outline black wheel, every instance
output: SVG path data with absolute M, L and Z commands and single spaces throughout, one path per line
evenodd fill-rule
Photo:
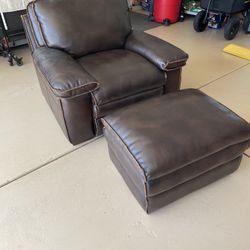
M 10 66 L 14 66 L 13 57 L 12 59 L 12 54 L 8 54 L 8 61 Z
M 16 62 L 18 66 L 22 66 L 23 64 L 22 58 L 21 58 L 16 61 Z
M 208 24 L 208 20 L 206 18 L 206 11 L 203 10 L 201 11 L 196 15 L 193 23 L 193 27 L 196 32 L 203 32 L 206 28 Z
M 179 18 L 179 22 L 183 22 L 185 19 L 185 14 L 181 14 Z
M 154 21 L 154 17 L 151 13 L 148 17 L 148 21 L 153 22 Z
M 240 25 L 241 21 L 239 17 L 231 17 L 228 21 L 226 25 L 225 24 L 224 33 L 224 38 L 227 40 L 232 40 L 237 34 L 240 28 Z
M 14 66 L 14 65 L 13 61 L 7 61 L 9 62 L 9 66 Z
M 243 30 L 246 32 L 244 33 L 250 34 L 250 11 L 246 16 L 243 23 Z
M 163 23 L 165 26 L 169 26 L 170 24 L 170 20 L 169 19 L 165 19 L 164 18 Z

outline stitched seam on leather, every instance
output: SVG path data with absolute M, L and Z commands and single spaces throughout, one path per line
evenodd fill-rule
M 23 16 L 21 16 L 21 17 L 23 24 L 26 35 L 26 39 L 28 40 L 28 43 L 31 49 L 31 51 L 34 51 L 34 47 L 32 41 L 31 43 L 30 35 L 27 34 L 29 33 L 27 28 L 26 25 L 27 27 L 26 20 L 25 22 Z
M 35 49 L 31 38 L 32 37 L 35 43 L 37 49 L 39 47 L 36 36 L 34 36 L 34 31 L 32 26 L 31 25 L 29 18 L 30 18 L 28 13 L 27 12 L 26 18 L 25 20 L 24 16 L 21 16 L 22 21 L 24 25 L 24 29 L 25 29 L 27 34 L 26 35 L 27 38 L 31 47 L 33 48 L 33 49 L 32 53 Z M 31 31 L 29 32 L 29 29 Z M 32 34 L 28 34 L 30 33 L 31 33 Z
M 137 160 L 128 147 L 123 141 L 121 138 L 110 124 L 104 119 L 102 119 L 103 124 L 107 123 L 105 124 L 108 126 L 105 126 L 105 128 L 113 132 L 114 136 L 118 139 L 117 140 L 122 147 L 127 151 L 128 155 L 132 161 L 134 161 L 136 166 L 137 166 L 139 170 L 142 174 L 144 181 L 145 196 L 146 206 L 146 210 L 148 211 L 148 197 L 147 182 L 147 178 L 144 169 L 142 168 Z
M 39 44 L 37 38 L 34 31 L 33 24 L 32 26 L 31 22 L 29 18 L 27 18 L 28 21 L 27 22 L 30 28 L 32 35 L 31 35 L 33 38 L 35 42 L 37 48 L 41 46 Z
M 94 119 L 95 131 L 96 135 L 100 134 L 99 133 L 99 125 L 98 127 L 97 119 Z
M 98 84 L 98 86 L 96 87 L 97 88 L 92 91 L 90 91 L 92 98 L 92 102 L 96 103 L 97 105 L 97 101 L 93 93 L 95 91 L 99 89 L 100 87 L 100 83 L 96 81 L 97 82 L 93 82 Z M 90 73 L 90 72 L 85 69 L 86 68 L 82 66 L 84 65 L 81 65 L 78 61 L 78 63 L 83 69 L 85 71 L 91 76 L 93 77 Z
M 97 86 L 93 89 L 86 92 L 87 93 L 89 93 L 97 90 L 100 86 L 99 82 L 95 81 L 91 81 L 89 82 L 88 82 L 84 84 L 70 89 L 65 91 L 62 91 L 60 89 L 56 89 L 51 86 L 51 87 L 57 91 L 61 91 L 62 95 L 63 94 L 67 94 L 67 92 L 69 92 L 73 90 L 77 90 L 79 88 L 92 84 L 96 84 Z M 86 70 L 86 74 L 87 72 L 91 77 L 91 75 L 82 65 L 78 63 L 85 72 Z
M 99 127 L 97 123 L 97 118 L 98 120 L 97 115 L 95 111 L 94 108 L 95 105 L 95 108 L 99 106 L 96 104 L 96 100 L 94 95 L 92 91 L 90 94 L 91 94 L 92 102 L 93 104 L 92 111 L 94 123 L 96 130 L 96 134 L 99 134 Z
M 115 147 L 111 144 L 108 145 L 108 146 L 111 153 L 120 166 L 118 167 L 117 168 L 119 173 L 119 167 L 123 169 L 124 173 L 125 174 L 122 174 L 120 173 L 124 179 L 124 180 L 126 184 L 126 177 L 131 182 L 134 188 L 138 191 L 139 195 L 144 197 L 144 192 L 138 187 L 136 183 L 131 177 L 128 170 L 122 166 L 122 162 L 116 154 L 114 148 Z M 146 205 L 145 209 L 147 213 L 149 212 L 148 207 L 148 198 L 146 198 Z M 143 185 L 144 187 L 143 189 L 145 190 L 145 181 Z M 128 187 L 131 188 L 131 186 Z M 132 190 L 131 192 L 133 193 Z M 129 185 L 128 183 L 127 185 Z M 135 196 L 136 198 L 136 195 Z
M 72 143 L 72 142 L 69 131 L 66 120 L 65 115 L 64 108 L 63 107 L 61 98 L 59 98 L 60 104 L 62 111 L 63 118 L 65 125 L 68 137 L 71 143 Z
M 213 169 L 210 170 L 193 178 L 177 185 L 174 187 L 168 190 L 164 191 L 160 193 L 157 193 L 156 195 L 152 195 L 148 197 L 150 198 L 153 198 L 158 196 L 159 195 L 170 192 L 171 191 L 187 183 L 199 178 L 200 177 L 214 171 L 218 168 L 222 167 L 222 165 L 228 164 L 236 160 L 236 159 L 240 159 L 238 158 L 242 157 L 242 155 L 237 156 L 239 157 L 233 158 L 235 159 L 228 161 L 230 162 L 225 162 L 225 163 L 218 166 Z
M 83 94 L 76 96 L 68 98 L 62 98 L 55 95 L 55 99 L 56 98 L 59 100 L 61 109 L 62 110 L 62 114 L 66 130 L 68 138 L 69 138 L 70 142 L 72 142 L 72 140 L 70 138 L 68 127 L 66 121 L 65 114 L 62 103 L 62 99 L 64 100 L 68 100 L 73 99 L 90 93 L 83 93 Z M 45 87 L 47 89 L 48 87 L 50 91 L 51 90 L 50 85 L 48 82 L 48 81 L 45 77 L 41 72 L 37 66 L 36 68 L 39 72 L 42 78 L 48 83 Z M 92 110 L 92 114 L 93 116 L 93 112 Z M 54 94 L 53 90 L 52 93 Z M 53 101 L 53 98 L 52 99 Z
M 141 171 L 143 178 L 144 176 L 145 181 L 147 181 L 146 175 L 144 170 L 140 165 L 138 161 L 132 153 L 128 147 L 124 142 L 122 139 L 110 124 L 105 118 L 102 118 L 103 122 L 109 126 L 105 126 L 105 128 L 113 132 L 113 133 L 117 139 L 118 143 L 119 141 L 121 146 L 122 145 L 123 149 L 124 147 L 125 149 L 129 154 L 130 158 L 134 161 L 135 161 L 136 164 L 140 170 L 140 173 Z
M 27 13 L 31 29 L 31 33 L 32 33 L 35 40 L 35 42 L 38 48 L 39 47 L 41 46 L 39 44 L 37 38 L 35 34 L 33 24 L 32 24 L 29 11 L 27 11 Z M 32 2 L 28 3 L 27 8 L 27 10 L 30 5 L 33 10 L 32 3 L 33 5 L 33 0 Z
M 169 174 L 181 169 L 186 166 L 196 162 L 197 161 L 204 159 L 212 155 L 228 148 L 235 145 L 240 144 L 241 144 L 250 140 L 250 136 L 249 138 L 243 140 L 237 141 L 234 142 L 218 149 L 217 150 L 212 152 L 209 154 L 205 155 L 190 162 L 183 164 L 185 165 L 180 166 L 177 168 L 171 171 L 159 176 L 152 178 L 147 179 L 149 180 L 158 180 L 156 179 L 161 178 L 168 175 Z M 201 91 L 199 90 L 195 90 L 195 92 L 198 92 L 204 96 L 207 97 L 209 97 Z M 225 107 L 224 105 L 218 102 L 220 104 L 224 107 Z M 183 91 L 187 91 L 190 89 L 187 89 Z M 241 118 L 237 115 L 236 113 L 237 117 Z M 228 109 L 229 110 L 231 111 L 232 110 Z M 235 114 L 233 111 L 232 112 Z M 242 117 L 241 119 L 243 120 Z M 248 123 L 247 121 L 246 123 Z
M 155 197 L 153 196 L 159 195 L 165 192 L 167 192 L 171 190 L 176 188 L 176 187 L 185 183 L 199 177 L 200 176 L 209 172 L 213 171 L 221 166 L 231 162 L 235 160 L 241 156 L 242 156 L 242 153 L 236 156 L 232 159 L 223 161 L 214 165 L 211 169 L 208 170 L 198 174 L 193 177 L 188 178 L 184 181 L 180 183 L 179 183 L 171 188 L 170 189 L 166 189 L 151 195 L 148 196 L 150 197 Z M 177 171 L 182 170 L 180 169 L 178 170 L 177 170 L 171 173 L 179 172 Z
M 104 128 L 105 133 L 104 134 L 108 142 L 108 146 L 112 151 L 115 156 L 120 163 L 122 165 L 124 161 L 122 160 L 120 156 L 121 154 L 126 156 L 126 157 L 123 158 L 130 159 L 124 153 L 123 147 L 119 147 L 120 144 L 118 140 L 118 144 L 117 141 L 115 137 L 115 134 L 105 127 Z M 137 167 L 135 169 L 134 165 L 134 161 L 131 163 L 126 164 L 126 166 L 128 165 L 132 166 L 128 168 L 127 167 L 125 168 L 123 167 L 124 172 L 125 172 L 134 184 L 141 194 L 145 193 L 144 192 L 144 186 L 143 189 L 142 190 L 140 184 L 143 184 L 144 185 L 144 178 L 140 178 L 142 177 L 141 171 L 138 172 Z M 135 177 L 136 176 L 135 180 L 131 177 Z M 137 174 L 139 175 L 139 181 Z
M 110 109 L 113 111 L 113 110 L 118 110 L 123 108 L 125 106 L 135 104 L 133 103 L 141 102 L 145 101 L 150 98 L 154 98 L 159 97 L 163 95 L 165 90 L 164 91 L 165 85 L 160 88 L 156 89 L 151 89 L 153 90 L 143 92 L 136 95 L 128 96 L 127 98 L 121 99 L 122 100 L 112 102 L 106 105 L 107 104 L 101 105 L 97 105 L 97 111 L 96 115 L 97 119 L 103 118 L 104 117 L 110 113 Z M 110 104 L 116 106 L 123 102 L 127 103 L 124 106 L 122 103 L 121 106 L 122 107 L 117 108 L 115 107 L 115 109 L 113 108 L 107 108 L 107 110 L 101 111 L 100 112 L 100 108 L 106 108 L 106 106 Z M 132 98 L 142 98 L 138 100 L 139 101 L 133 102 L 129 102 L 130 100 L 130 96 Z M 145 96 L 146 94 L 146 98 L 144 98 Z M 158 92 L 161 91 L 161 93 Z
M 180 69 L 184 66 L 185 66 L 185 64 L 180 67 L 173 68 L 167 69 L 167 68 L 163 71 L 169 72 L 170 71 L 174 71 Z
M 130 11 L 129 7 L 128 2 L 127 0 L 124 0 L 126 5 L 127 5 L 127 9 L 128 17 L 127 17 L 129 22 L 130 30 L 130 31 L 126 37 L 125 36 L 123 47 L 125 46 L 126 42 L 127 39 L 132 30 L 132 25 Z
M 41 47 L 40 46 L 38 42 L 37 37 L 36 37 L 33 25 L 31 22 L 30 16 L 28 11 L 27 15 L 28 13 L 28 19 L 27 17 L 28 21 L 31 31 L 33 38 L 34 36 L 35 43 L 37 47 Z
M 150 89 L 145 91 L 139 92 L 132 95 L 129 95 L 123 98 L 120 98 L 110 102 L 103 104 L 97 106 L 99 107 L 103 107 L 110 104 L 114 104 L 114 105 L 118 102 L 123 100 L 125 101 L 131 97 L 133 97 L 142 96 L 140 95 L 147 93 L 145 94 L 150 93 L 156 90 L 160 90 L 166 85 L 163 85 L 157 88 Z
M 172 65 L 178 63 L 184 62 L 184 64 L 180 66 L 176 66 L 179 67 L 181 67 L 185 65 L 187 60 L 188 60 L 189 56 L 184 51 L 183 54 L 184 52 L 186 57 L 182 59 L 172 60 L 168 59 L 164 60 L 163 58 L 163 62 L 164 64 L 160 66 L 160 69 L 165 70 L 166 70 L 167 67 Z M 140 54 L 145 58 L 149 60 L 152 64 L 152 62 L 148 56 L 142 55 L 142 52 L 140 51 L 135 50 L 137 49 L 133 49 L 133 45 L 130 49 L 129 43 L 128 45 L 127 48 L 130 50 Z M 129 42 L 128 40 L 127 42 L 128 44 Z M 133 40 L 131 43 L 133 44 Z M 151 34 L 150 36 L 152 36 Z M 126 44 L 125 45 L 126 47 Z M 154 62 L 153 63 L 154 65 Z M 162 66 L 164 67 L 161 67 Z
M 184 164 L 186 165 L 183 165 L 177 168 L 172 171 L 168 172 L 167 173 L 160 176 L 154 177 L 156 178 L 152 178 L 148 179 L 151 181 L 154 180 L 158 180 L 156 179 L 164 177 L 181 169 L 196 162 L 204 159 L 208 157 L 213 155 L 214 154 L 218 153 L 223 150 L 225 150 L 232 146 L 236 146 L 237 144 L 241 144 L 245 143 L 249 141 L 249 139 L 242 141 L 238 141 L 234 143 L 230 144 L 211 153 L 196 159 L 190 162 L 186 163 Z
M 166 67 L 171 65 L 172 64 L 178 63 L 181 62 L 186 62 L 188 58 L 184 58 L 186 59 L 179 59 L 174 61 L 173 59 L 173 61 L 169 60 L 166 61 Z
M 120 174 L 124 177 L 123 175 L 125 175 L 125 179 L 128 178 L 134 187 L 135 188 L 136 188 L 140 196 L 145 196 L 144 194 L 146 189 L 145 185 L 146 185 L 145 181 L 143 181 L 143 187 L 144 193 L 138 186 L 136 182 L 131 176 L 132 174 L 129 173 L 128 169 L 123 167 L 122 164 L 122 162 L 116 154 L 115 151 L 115 147 L 116 146 L 112 145 L 112 141 L 108 146 L 111 151 L 113 155 L 113 157 L 115 157 L 119 165 L 120 163 L 120 167 L 123 168 L 124 174 Z M 146 205 L 145 209 L 147 213 L 149 213 L 148 204 L 148 199 L 146 196 L 145 202 L 146 200 Z M 140 179 L 139 182 L 141 182 Z M 130 186 L 129 188 L 131 188 Z M 119 169 L 118 170 L 119 172 Z
M 74 98 L 89 94 L 91 94 L 92 91 L 88 91 L 88 92 L 81 93 L 76 95 L 70 96 L 66 97 L 68 96 L 65 97 L 57 96 L 64 99 L 74 99 Z
M 38 1 L 36 0 L 32 2 L 32 6 L 33 12 L 36 18 L 38 24 L 39 30 L 45 46 L 48 47 L 48 45 L 46 39 L 45 39 L 41 24 L 38 17 L 36 12 L 35 9 L 35 3 Z
M 73 99 L 78 97 L 83 96 L 87 94 L 90 94 L 88 93 L 84 93 L 73 97 L 68 98 L 64 98 L 58 97 L 56 94 L 55 97 L 57 97 L 60 101 L 60 103 L 63 115 L 63 119 L 65 124 L 65 126 L 67 133 L 69 140 L 70 138 L 68 128 L 66 122 L 65 116 L 64 113 L 64 109 L 62 108 L 62 104 L 61 99 L 70 100 L 68 99 Z M 38 67 L 36 67 L 36 68 L 47 83 L 48 83 L 48 87 L 50 87 L 51 86 L 48 81 L 46 77 L 42 73 Z M 96 128 L 95 134 L 98 134 L 96 133 L 100 131 L 98 131 L 98 126 L 97 126 L 95 118 L 94 120 L 93 118 Z M 93 112 L 92 110 L 92 114 L 94 118 Z M 53 94 L 55 93 L 52 90 Z
M 63 120 L 64 120 L 64 124 L 66 129 L 67 135 L 70 141 L 71 141 L 69 134 L 69 132 L 66 121 L 63 107 L 62 103 L 61 98 L 59 98 L 56 96 L 54 97 L 58 98 L 62 112 Z M 48 81 L 41 72 L 38 68 L 37 69 L 39 72 L 41 76 L 45 81 L 45 82 L 49 82 Z M 50 84 L 48 84 L 48 87 L 50 87 Z M 47 86 L 44 87 L 47 89 Z
M 43 74 L 38 65 L 34 62 L 34 63 L 36 67 L 39 71 L 44 77 L 49 84 L 49 85 L 51 88 L 52 89 L 54 94 L 58 97 L 63 98 L 68 98 L 68 99 L 80 96 L 82 95 L 91 93 L 93 91 L 97 90 L 99 87 L 99 83 L 97 82 L 92 82 L 85 84 L 87 85 L 92 84 L 97 84 L 97 87 L 93 89 L 95 90 L 90 90 L 86 92 L 81 93 L 77 95 L 66 97 L 61 96 L 54 92 L 55 91 L 60 91 L 59 89 L 56 89 L 51 86 L 50 82 L 46 76 L 47 75 Z M 63 92 L 61 91 L 62 94 L 63 95 L 63 94 L 67 94 L 69 92 L 73 90 L 76 90 L 80 88 L 85 86 L 85 85 L 81 85 L 81 86 L 73 88 L 69 90 Z
M 136 92 L 132 94 L 122 97 L 119 98 L 112 101 L 109 101 L 104 103 L 98 104 L 99 107 L 104 106 L 109 104 L 114 103 L 121 100 L 131 97 L 133 97 L 133 96 L 142 94 L 146 92 L 148 92 L 162 88 L 166 85 L 165 84 L 161 84 L 163 85 L 160 85 L 157 87 L 147 89 L 142 91 Z M 165 82 L 164 80 L 163 82 Z
M 54 106 L 60 109 L 61 108 L 60 105 L 60 98 L 54 95 L 54 93 L 52 92 L 50 87 L 49 84 L 46 84 L 47 80 L 41 75 L 41 77 L 44 82 L 44 84 L 42 84 L 44 87 L 46 91 L 48 97 L 52 97 L 50 98 L 49 99 L 50 105 Z M 41 88 L 43 88 L 42 85 Z M 56 101 L 58 100 L 59 102 Z
M 89 93 L 94 91 L 98 89 L 99 87 L 99 83 L 97 82 L 92 81 L 94 82 L 89 82 L 79 86 L 75 87 L 72 88 L 68 90 L 62 91 L 59 89 L 53 88 L 51 85 L 51 88 L 57 91 L 59 91 L 63 94 L 66 94 L 72 91 L 83 88 L 86 86 L 93 84 L 94 84 L 98 85 L 92 90 L 87 91 L 86 93 Z
M 97 119 L 98 119 L 96 116 L 96 114 L 93 109 L 94 109 L 94 105 L 92 106 L 93 118 L 96 131 L 96 134 L 99 134 L 99 127 L 97 123 Z
M 128 152 L 128 155 L 132 161 L 134 161 L 136 166 L 137 166 L 139 170 L 142 174 L 144 181 L 144 189 L 145 193 L 144 196 L 146 203 L 146 210 L 148 213 L 148 197 L 147 182 L 147 178 L 145 174 L 144 169 L 142 168 L 137 160 L 127 146 L 120 137 L 110 124 L 104 119 L 101 120 L 104 121 L 103 124 L 109 124 L 105 128 L 111 131 L 113 131 L 114 136 L 118 139 L 117 140 L 122 147 Z
M 234 142 L 218 149 L 217 150 L 212 152 L 209 154 L 205 155 L 190 162 L 186 163 L 183 165 L 177 168 L 172 171 L 168 172 L 167 173 L 160 176 L 154 177 L 156 178 L 151 178 L 148 180 L 157 180 L 155 179 L 161 178 L 168 175 L 169 174 L 181 169 L 182 168 L 195 162 L 206 158 L 212 155 L 228 148 L 235 145 L 245 143 L 243 142 L 248 142 L 250 140 L 250 136 L 249 138 L 243 140 L 237 141 Z M 206 96 L 208 96 L 201 91 L 199 90 L 195 92 L 200 92 L 200 94 L 201 94 L 206 97 Z M 220 103 L 223 107 L 225 107 L 224 105 Z M 107 124 L 109 124 L 105 119 L 103 120 L 106 121 Z M 238 114 L 237 117 L 239 117 Z M 186 91 L 189 89 L 185 90 Z M 229 110 L 231 111 L 230 108 Z M 233 113 L 235 114 L 234 111 Z M 115 131 L 113 128 L 112 129 Z

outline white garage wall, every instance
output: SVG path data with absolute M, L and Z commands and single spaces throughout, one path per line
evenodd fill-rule
M 31 0 L 0 0 L 0 12 L 7 12 L 14 11 L 18 10 L 25 9 L 27 5 Z

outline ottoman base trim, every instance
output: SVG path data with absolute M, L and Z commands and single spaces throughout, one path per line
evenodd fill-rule
M 122 164 L 116 156 L 110 146 L 109 151 L 110 157 L 114 164 L 126 183 L 130 190 L 141 206 L 148 214 L 172 202 L 177 200 L 182 197 L 190 193 L 216 181 L 227 175 L 231 174 L 239 168 L 241 162 L 242 156 L 239 157 L 227 163 L 223 164 L 218 167 L 195 178 L 181 184 L 167 191 L 157 195 L 149 197 L 144 193 L 142 193 L 131 179 L 124 168 L 123 168 Z
M 157 195 L 148 199 L 148 211 L 146 212 L 150 213 L 158 209 L 159 208 L 164 206 L 192 192 L 208 185 L 234 172 L 239 168 L 241 162 L 242 156 L 240 156 L 234 160 L 220 166 L 204 174 L 197 177 L 178 186 L 166 192 L 159 195 Z

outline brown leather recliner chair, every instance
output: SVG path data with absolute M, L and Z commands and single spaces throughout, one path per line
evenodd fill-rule
M 142 32 L 133 31 L 131 27 L 129 10 L 126 0 L 36 0 L 27 6 L 27 15 L 23 16 L 23 21 L 40 83 L 44 95 L 63 131 L 72 144 L 78 144 L 102 133 L 102 125 L 100 119 L 114 110 L 150 97 L 157 96 L 180 89 L 181 69 L 186 63 L 188 55 L 181 50 L 168 43 Z

